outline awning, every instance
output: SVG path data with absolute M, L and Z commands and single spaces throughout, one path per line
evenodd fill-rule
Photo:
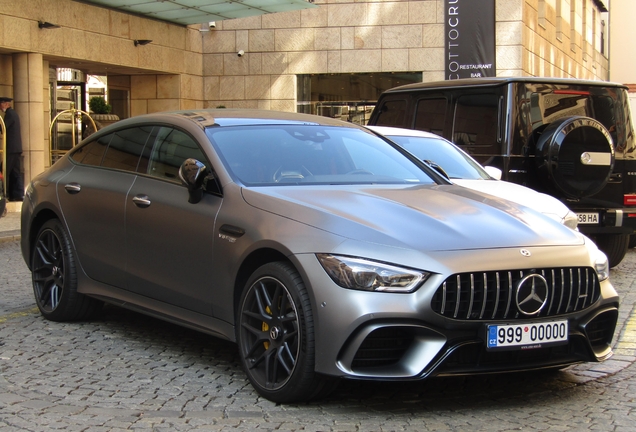
M 235 0 L 231 1 L 221 0 L 80 0 L 78 1 L 121 11 L 127 13 L 183 25 L 197 24 L 236 18 L 240 18 L 271 13 L 297 10 L 318 7 L 306 0 Z

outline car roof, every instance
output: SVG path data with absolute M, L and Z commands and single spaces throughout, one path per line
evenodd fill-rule
M 385 91 L 385 93 L 395 93 L 405 91 L 427 89 L 448 89 L 460 87 L 470 87 L 493 86 L 504 85 L 510 83 L 550 84 L 563 85 L 570 85 L 606 87 L 619 87 L 627 89 L 625 85 L 618 83 L 603 81 L 584 80 L 565 78 L 541 77 L 494 77 L 492 78 L 470 78 L 430 82 L 417 83 L 409 84 L 393 88 Z
M 446 141 L 443 137 L 430 132 L 413 129 L 400 128 L 385 126 L 381 126 L 367 125 L 366 127 L 369 129 L 386 136 L 406 136 L 427 138 L 443 140 Z
M 300 113 L 252 109 L 216 109 L 181 110 L 160 112 L 133 117 L 116 123 L 121 126 L 132 124 L 151 122 L 155 121 L 162 122 L 189 120 L 203 129 L 209 127 L 218 127 L 244 125 L 275 124 L 304 124 L 347 127 L 360 127 L 351 123 L 326 117 Z

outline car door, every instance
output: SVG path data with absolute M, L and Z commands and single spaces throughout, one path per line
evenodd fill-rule
M 127 193 L 134 181 L 139 160 L 149 134 L 148 130 L 141 128 L 132 128 L 105 135 L 77 149 L 71 157 L 77 164 L 69 173 L 58 182 L 58 196 L 65 220 L 75 246 L 80 264 L 88 276 L 97 281 L 122 288 L 125 286 L 125 206 Z
M 220 197 L 206 193 L 198 204 L 189 204 L 187 188 L 180 183 L 178 169 L 186 158 L 194 158 L 210 166 L 196 141 L 184 131 L 164 126 L 158 128 L 145 175 L 140 175 L 133 184 L 126 201 L 127 248 L 127 269 L 129 290 L 142 296 L 208 315 L 212 314 L 212 297 L 211 290 L 214 286 L 213 249 L 215 219 L 222 201 Z

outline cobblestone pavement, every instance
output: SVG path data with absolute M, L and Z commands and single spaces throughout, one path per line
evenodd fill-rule
M 615 342 L 615 357 L 603 363 L 579 365 L 562 372 L 495 375 L 484 377 L 442 378 L 413 383 L 384 383 L 344 381 L 332 396 L 320 402 L 295 405 L 277 405 L 259 397 L 250 385 L 240 367 L 236 347 L 231 343 L 114 307 L 106 307 L 102 318 L 91 322 L 57 323 L 46 321 L 38 313 L 32 298 L 29 273 L 19 253 L 19 241 L 0 241 L 0 431 L 28 430 L 99 431 L 147 430 L 168 431 L 191 430 L 237 431 L 412 431 L 435 430 L 445 431 L 582 430 L 622 431 L 634 430 L 636 399 L 636 319 L 632 319 L 635 300 L 636 250 L 631 250 L 623 263 L 611 272 L 611 280 L 623 298 Z

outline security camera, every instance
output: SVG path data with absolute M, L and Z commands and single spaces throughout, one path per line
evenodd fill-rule
M 211 21 L 210 23 L 209 21 L 209 28 L 211 29 L 216 28 L 216 24 L 215 21 Z
M 244 55 L 244 50 L 239 50 L 237 54 L 240 58 L 241 57 Z

